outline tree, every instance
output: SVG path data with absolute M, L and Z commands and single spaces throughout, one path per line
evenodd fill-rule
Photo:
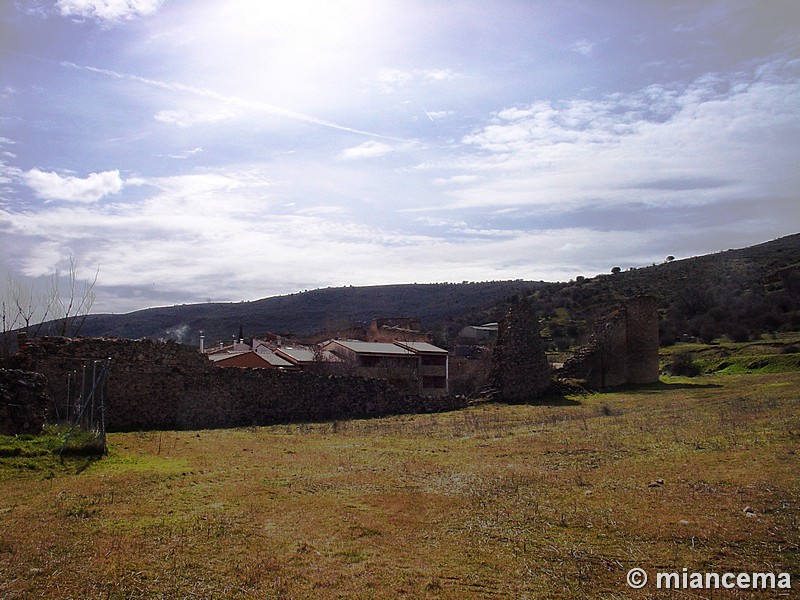
M 0 292 L 0 356 L 9 356 L 13 348 L 16 332 L 23 331 L 30 336 L 37 335 L 44 321 L 50 313 L 53 305 L 52 296 L 49 290 L 45 291 L 36 286 L 35 282 L 9 273 L 4 286 Z M 32 331 L 33 324 L 37 326 Z
M 91 309 L 95 298 L 94 289 L 99 273 L 99 266 L 92 281 L 84 280 L 82 290 L 78 289 L 80 284 L 77 274 L 77 261 L 70 255 L 69 262 L 69 272 L 63 284 L 58 269 L 53 275 L 51 281 L 51 291 L 54 309 L 57 315 L 57 331 L 59 335 L 67 337 L 78 335 Z
M 671 255 L 670 255 L 666 257 L 666 262 L 671 262 L 675 260 L 675 257 Z
M 617 266 L 613 266 L 615 267 L 612 267 L 611 272 L 613 274 L 619 274 L 621 271 L 621 267 Z
M 53 306 L 53 295 L 48 291 L 37 290 L 33 282 L 27 282 L 20 277 L 9 274 L 7 288 L 13 304 L 12 308 L 16 313 L 20 327 L 24 329 L 26 334 L 35 336 L 50 313 Z M 32 322 L 38 323 L 38 327 L 32 333 L 31 328 Z

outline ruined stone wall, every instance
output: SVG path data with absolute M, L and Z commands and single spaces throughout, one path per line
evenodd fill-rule
M 53 401 L 64 409 L 67 401 L 66 384 L 69 372 L 91 367 L 92 360 L 112 359 L 106 391 L 106 416 L 108 430 L 163 429 L 188 429 L 244 426 L 448 410 L 462 407 L 465 401 L 455 398 L 427 398 L 400 394 L 384 381 L 344 376 L 328 376 L 302 372 L 286 372 L 267 369 L 218 368 L 193 348 L 169 341 L 165 342 L 80 338 L 44 338 L 28 342 L 20 349 L 21 359 L 30 368 L 47 376 Z
M 507 402 L 527 402 L 543 395 L 550 386 L 550 367 L 546 356 L 544 342 L 541 337 L 537 313 L 528 301 L 520 301 L 513 305 L 499 324 L 497 340 L 493 351 L 490 381 L 498 399 Z
M 659 377 L 658 351 L 659 347 L 657 306 L 654 298 L 642 295 L 610 309 L 598 317 L 596 327 L 588 343 L 567 360 L 558 375 L 562 377 L 579 380 L 589 387 L 596 388 L 613 387 L 629 383 L 644 384 L 657 382 Z
M 44 424 L 48 421 L 49 411 L 52 403 L 48 393 L 48 388 L 46 378 L 38 373 L 13 369 L 0 369 L 0 435 L 13 435 L 27 433 L 40 433 Z
M 659 348 L 658 315 L 656 299 L 650 296 L 636 297 L 626 304 L 626 335 L 627 357 L 627 378 L 629 383 L 642 384 L 657 382 L 659 378 L 659 359 L 658 352 Z
M 396 340 L 407 341 L 420 341 L 425 342 L 429 341 L 430 336 L 421 330 L 420 322 L 418 319 L 409 317 L 399 317 L 397 318 L 376 318 L 372 320 L 366 340 L 370 342 L 386 342 L 391 343 Z

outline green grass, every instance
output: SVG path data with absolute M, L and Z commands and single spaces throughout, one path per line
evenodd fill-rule
M 41 434 L 37 435 L 26 434 L 13 436 L 0 436 L 0 481 L 16 478 L 23 474 L 33 477 L 52 477 L 59 471 L 75 472 L 86 468 L 90 462 L 102 455 L 102 443 L 94 432 L 77 429 L 73 431 L 68 427 L 58 426 L 47 426 Z
M 671 597 L 649 587 L 640 595 L 625 586 L 626 571 L 636 565 L 649 570 L 787 571 L 800 578 L 800 481 L 796 475 L 800 442 L 800 373 L 789 373 L 664 378 L 658 385 L 573 397 L 558 406 L 486 404 L 450 413 L 215 431 L 126 433 L 109 435 L 110 455 L 80 471 L 58 470 L 49 478 L 22 472 L 0 485 L 0 598 L 489 598 Z M 713 598 L 736 597 L 715 590 Z
M 790 333 L 767 337 L 752 342 L 736 343 L 723 340 L 713 344 L 687 343 L 680 343 L 660 350 L 662 370 L 668 370 L 668 366 L 674 362 L 679 355 L 688 354 L 699 373 L 714 373 L 727 375 L 731 374 L 800 372 L 800 334 Z

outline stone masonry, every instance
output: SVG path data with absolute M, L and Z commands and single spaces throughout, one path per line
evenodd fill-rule
M 551 384 L 550 369 L 545 352 L 545 345 L 541 337 L 537 314 L 530 302 L 523 300 L 512 305 L 498 326 L 498 337 L 492 354 L 492 371 L 490 380 L 498 399 L 507 402 L 526 402 L 539 397 L 545 393 Z
M 465 400 L 453 397 L 423 397 L 402 394 L 383 381 L 346 376 L 330 376 L 301 372 L 287 372 L 269 369 L 219 368 L 194 348 L 173 342 L 165 342 L 86 338 L 40 338 L 20 345 L 19 361 L 25 368 L 44 374 L 49 382 L 49 391 L 60 413 L 64 414 L 67 400 L 66 383 L 70 373 L 95 360 L 111 359 L 106 395 L 107 430 L 172 429 L 190 429 L 247 426 L 440 411 L 464 407 Z
M 0 369 L 0 435 L 33 434 L 40 433 L 49 416 L 49 410 L 52 403 L 48 391 L 47 381 L 42 374 L 14 369 Z
M 629 384 L 645 384 L 657 382 L 659 378 L 659 346 L 657 306 L 654 297 L 640 296 L 612 308 L 597 320 L 597 325 L 587 345 L 581 348 L 565 362 L 558 375 L 563 378 L 579 380 L 589 388 L 603 388 Z

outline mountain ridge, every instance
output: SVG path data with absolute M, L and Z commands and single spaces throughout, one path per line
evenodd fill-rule
M 415 317 L 442 342 L 452 341 L 462 325 L 499 320 L 513 297 L 530 297 L 544 318 L 561 327 L 573 325 L 568 336 L 573 341 L 582 333 L 593 306 L 641 294 L 656 295 L 664 327 L 675 329 L 668 336 L 694 331 L 698 336 L 703 323 L 710 329 L 713 321 L 728 326 L 727 321 L 752 310 L 767 311 L 772 323 L 751 320 L 754 335 L 757 329 L 800 326 L 800 233 L 747 247 L 668 261 L 661 264 L 563 282 L 528 281 L 524 280 L 475 282 L 332 287 L 241 302 L 190 304 L 145 309 L 129 313 L 88 315 L 80 332 L 81 336 L 169 339 L 196 344 L 202 331 L 208 341 L 231 340 L 242 326 L 245 337 L 261 336 L 268 332 L 305 337 L 324 332 L 345 331 L 354 324 L 364 326 L 377 317 Z

